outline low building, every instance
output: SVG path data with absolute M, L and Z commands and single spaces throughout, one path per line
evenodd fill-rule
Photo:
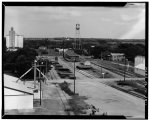
M 4 110 L 7 111 L 5 110 L 20 109 L 33 109 L 33 99 L 34 97 L 33 90 L 28 88 L 24 85 L 20 83 L 17 83 L 18 78 L 4 74 Z
M 124 57 L 124 53 L 111 53 L 110 55 L 110 59 L 113 61 L 123 61 L 125 56 Z
M 58 52 L 59 50 L 59 54 L 63 54 L 63 51 L 65 54 L 65 52 L 69 50 L 67 49 L 59 49 Z
M 39 49 L 42 50 L 46 50 L 48 48 L 44 46 L 40 46 Z
M 136 56 L 135 59 L 134 64 L 135 70 L 134 68 L 135 73 L 145 76 L 145 57 L 143 56 Z

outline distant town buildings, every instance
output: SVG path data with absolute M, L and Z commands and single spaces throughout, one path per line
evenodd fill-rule
M 39 49 L 42 50 L 46 50 L 48 48 L 44 46 L 40 46 Z
M 23 36 L 19 35 L 16 34 L 12 26 L 10 32 L 9 30 L 9 35 L 6 36 L 6 46 L 8 49 L 9 50 L 14 51 L 18 49 L 16 48 L 23 48 Z
M 123 61 L 124 59 L 124 53 L 111 53 L 110 56 L 111 60 L 114 61 Z

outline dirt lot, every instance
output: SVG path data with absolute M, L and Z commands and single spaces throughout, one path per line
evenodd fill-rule
M 91 104 L 98 108 L 103 112 L 107 112 L 108 115 L 123 115 L 127 117 L 128 118 L 144 118 L 145 116 L 145 102 L 144 100 L 131 95 L 120 91 L 115 89 L 111 87 L 101 83 L 97 80 L 91 79 L 87 79 L 89 80 L 77 80 L 76 83 L 76 92 L 79 93 L 80 96 L 86 96 L 87 98 L 88 99 L 84 101 L 88 104 Z M 71 90 L 73 90 L 73 84 L 72 82 Z

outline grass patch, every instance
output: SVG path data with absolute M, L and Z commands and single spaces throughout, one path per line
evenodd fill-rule
M 41 105 L 40 104 L 40 100 L 38 99 L 34 99 L 33 103 L 33 107 L 40 107 Z
M 117 81 L 117 85 L 124 86 L 128 86 L 132 87 L 134 91 L 144 95 L 146 94 L 146 88 L 143 86 L 137 83 L 135 82 L 137 81 Z
M 80 96 L 76 95 L 71 98 L 73 99 L 69 99 L 69 105 L 71 106 L 71 110 L 73 111 L 75 115 L 86 114 L 85 110 L 89 108 L 87 107 L 90 106 L 83 101 L 87 99 L 85 96 Z
M 134 91 L 144 95 L 146 95 L 146 89 L 142 90 L 144 89 L 137 88 L 135 89 L 134 90 Z
M 64 91 L 66 92 L 64 93 L 66 93 L 70 96 L 74 95 L 74 93 L 70 90 L 69 86 L 70 84 L 65 81 L 64 82 L 59 84 L 60 88 Z

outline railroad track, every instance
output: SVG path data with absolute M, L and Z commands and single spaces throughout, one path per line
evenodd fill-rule
M 60 100 L 62 103 L 64 107 L 65 112 L 66 110 L 68 115 L 70 115 L 70 112 L 67 111 L 68 109 L 68 104 L 69 106 L 68 100 L 66 96 L 62 90 L 60 88 L 60 90 L 58 89 L 59 85 L 57 84 L 55 84 L 56 88 L 57 91 L 60 98 Z M 51 71 L 50 75 L 51 74 L 50 78 L 51 76 L 51 80 L 58 80 L 58 78 L 55 74 L 54 71 Z M 67 102 L 65 102 L 63 98 L 61 97 L 63 96 Z M 60 92 L 61 91 L 61 94 Z M 66 103 L 67 103 L 67 104 L 66 105 Z
M 138 76 L 134 76 L 136 75 L 134 73 L 130 73 L 126 71 L 125 73 L 125 71 L 117 69 L 113 67 L 108 66 L 104 66 L 97 64 L 93 62 L 91 62 L 92 64 L 106 69 L 111 71 L 121 76 L 125 76 L 124 75 L 124 71 L 126 76 L 127 78 L 136 77 Z M 82 60 L 82 61 L 86 61 L 83 57 Z M 106 65 L 107 65 L 107 64 L 106 63 Z
M 132 72 L 131 72 L 131 67 L 128 68 L 128 70 L 126 69 L 126 71 L 124 70 L 124 66 L 123 65 L 121 66 L 120 65 L 117 65 L 114 67 L 114 64 L 110 62 L 108 63 L 108 62 L 102 62 L 101 66 L 104 68 L 110 69 L 114 71 L 119 74 L 120 73 L 121 75 L 124 75 L 124 71 L 128 77 L 129 76 L 129 77 L 141 77 L 142 78 L 143 77 L 144 78 L 144 76 L 137 74 L 135 72 L 133 72 L 134 71 L 134 68 L 132 67 Z M 96 64 L 96 65 L 100 65 L 98 64 L 99 62 L 98 61 L 93 62 L 94 64 Z M 130 71 L 127 71 L 130 70 Z M 111 64 L 113 64 L 111 65 Z M 106 65 L 104 66 L 104 65 Z M 103 66 L 102 65 L 103 65 Z M 123 66 L 123 67 L 122 67 Z
M 75 70 L 81 74 L 91 79 L 98 78 L 84 71 L 80 70 L 76 68 Z M 68 66 L 68 68 L 72 70 L 74 67 L 72 64 L 73 63 L 67 62 Z M 62 60 L 67 61 L 65 59 Z
M 115 64 L 108 62 L 110 63 L 102 61 L 102 64 L 98 64 L 98 60 L 94 61 L 96 62 L 90 62 L 93 64 L 101 67 L 109 70 L 114 72 L 115 73 L 119 75 L 124 76 L 124 72 L 125 72 L 126 77 L 130 78 L 133 77 L 141 77 L 141 78 L 145 76 L 142 76 L 133 72 L 130 71 L 131 72 L 127 71 L 124 71 L 124 69 L 125 68 L 122 68 L 119 64 L 115 66 L 117 67 L 113 67 L 114 65 Z M 83 58 L 82 59 L 83 61 L 87 61 Z M 129 70 L 132 68 L 130 66 L 130 69 Z M 133 66 L 132 69 L 134 70 Z M 91 58 L 90 61 L 92 61 Z
M 118 87 L 116 86 L 114 86 L 108 83 L 104 83 L 102 84 L 107 84 L 105 85 L 111 86 L 111 87 L 116 89 L 127 93 L 137 97 L 140 98 L 144 99 L 145 101 L 146 97 L 143 95 L 139 94 L 129 91 L 126 90 Z M 87 77 L 91 79 L 98 78 L 86 72 L 80 70 L 76 68 L 76 72 L 77 71 Z M 147 83 L 146 82 L 138 80 L 136 82 L 143 85 Z M 74 66 L 70 63 L 68 63 L 69 67 L 68 65 L 69 68 L 74 68 Z M 91 63 L 96 65 L 100 67 L 103 67 L 99 65 L 92 62 Z M 122 73 L 120 72 L 116 72 L 120 74 Z M 98 83 L 102 83 L 103 82 L 100 82 Z M 103 68 L 105 68 L 104 66 Z M 108 69 L 107 67 L 106 69 Z M 110 69 L 109 68 L 109 70 L 110 70 Z M 124 73 L 123 74 L 124 76 Z M 89 75 L 90 75 L 90 76 L 89 77 Z
M 97 66 L 100 67 L 104 68 L 113 72 L 119 75 L 124 76 L 125 73 L 125 77 L 130 78 L 137 78 L 137 76 L 135 74 L 127 72 L 124 73 L 124 71 L 116 69 L 116 68 L 104 66 L 97 64 L 93 62 L 91 62 L 92 64 Z M 137 83 L 144 85 L 147 85 L 147 83 L 148 82 L 144 81 L 137 80 Z
M 103 82 L 103 83 L 116 89 L 127 93 L 137 97 L 140 98 L 144 99 L 145 100 L 146 98 L 147 97 L 141 94 L 139 94 L 129 91 L 128 91 L 117 86 L 115 86 L 107 82 L 108 83 Z
M 92 64 L 97 66 L 100 67 L 104 68 L 113 72 L 114 73 L 115 73 L 121 76 L 125 76 L 124 75 L 125 72 L 126 77 L 130 78 L 131 77 L 137 77 L 132 74 L 130 74 L 121 70 L 119 70 L 113 67 L 104 66 L 97 64 L 93 62 L 91 62 Z

